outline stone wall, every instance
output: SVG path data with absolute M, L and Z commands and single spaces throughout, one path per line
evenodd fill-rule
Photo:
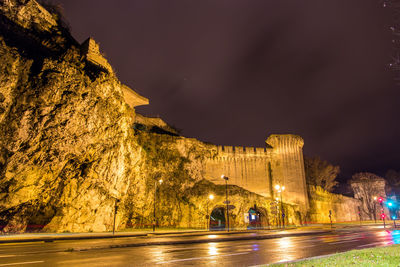
M 147 117 L 140 114 L 136 113 L 135 122 L 136 123 L 144 125 L 147 127 L 157 127 L 166 131 L 177 135 L 178 133 L 177 131 L 160 118 L 158 117 Z
M 151 226 L 154 201 L 155 183 L 158 179 L 162 179 L 163 183 L 157 187 L 157 224 L 162 227 L 199 228 L 205 227 L 206 223 L 205 216 L 217 207 L 225 208 L 225 184 L 215 183 L 206 179 L 205 168 L 208 160 L 219 156 L 216 146 L 204 143 L 195 139 L 176 136 L 164 135 L 143 131 L 136 134 L 137 142 L 141 148 L 138 152 L 142 155 L 136 166 L 137 170 L 134 176 L 139 176 L 145 182 L 129 188 L 119 215 L 118 224 L 119 229 L 132 227 L 136 228 L 147 227 Z M 263 227 L 276 226 L 278 218 L 270 211 L 272 199 L 253 192 L 247 188 L 241 187 L 229 182 L 228 193 L 230 204 L 234 206 L 230 213 L 231 226 L 237 228 L 246 228 L 248 224 L 244 221 L 244 214 L 248 212 L 250 208 L 256 206 L 263 216 Z M 298 206 L 285 203 L 285 207 L 288 223 L 298 225 L 302 222 L 298 212 Z M 214 200 L 208 201 L 208 194 L 214 194 Z
M 333 211 L 332 212 L 332 219 L 333 223 L 338 222 L 342 222 L 355 221 L 359 220 L 358 207 L 362 204 L 359 200 L 341 195 L 331 193 L 319 187 L 312 186 L 308 186 L 309 200 L 310 210 L 309 208 L 308 218 L 309 222 L 314 223 L 330 223 L 329 210 Z
M 299 205 L 304 214 L 308 208 L 308 199 L 306 185 L 304 166 L 303 153 L 302 149 L 304 142 L 301 137 L 294 135 L 286 134 L 288 135 L 271 135 L 266 142 L 273 148 L 272 153 L 272 174 L 274 183 L 284 185 L 286 189 L 283 193 L 283 198 L 291 203 L 295 203 Z
M 86 58 L 87 61 L 96 66 L 102 68 L 108 72 L 113 73 L 112 67 L 111 66 L 108 62 L 103 56 L 100 52 L 100 49 L 98 44 L 92 38 L 88 38 L 87 40 L 82 43 L 81 47 L 82 53 Z
M 228 183 L 236 185 L 245 188 L 250 191 L 266 197 L 271 197 L 272 183 L 269 169 L 271 158 L 271 151 L 264 148 L 244 147 L 220 146 L 215 146 L 211 148 L 215 152 L 215 156 L 211 158 L 207 158 L 205 162 L 204 177 L 216 184 L 225 184 L 225 180 L 221 179 L 221 174 L 229 177 Z
M 216 152 L 214 157 L 206 159 L 204 173 L 205 178 L 217 184 L 224 184 L 225 182 L 221 177 L 222 174 L 230 178 L 228 183 L 239 186 L 263 196 L 271 198 L 280 197 L 272 188 L 276 184 L 285 185 L 285 190 L 282 195 L 283 201 L 291 204 L 298 205 L 304 215 L 308 208 L 308 200 L 305 177 L 302 147 L 304 143 L 301 137 L 293 135 L 271 135 L 267 140 L 267 148 L 219 146 L 211 147 Z

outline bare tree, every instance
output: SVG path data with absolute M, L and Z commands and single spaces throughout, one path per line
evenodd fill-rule
M 354 192 L 354 197 L 361 200 L 362 204 L 360 208 L 364 219 L 374 219 L 379 209 L 377 201 L 375 198 L 381 197 L 386 198 L 385 187 L 385 180 L 381 177 L 375 174 L 366 172 L 362 172 L 354 174 L 349 182 Z
M 306 156 L 305 161 L 305 172 L 307 183 L 311 185 L 319 186 L 328 191 L 331 192 L 338 183 L 335 179 L 340 172 L 340 166 L 335 166 L 326 161 L 321 160 L 319 157 L 307 158 Z

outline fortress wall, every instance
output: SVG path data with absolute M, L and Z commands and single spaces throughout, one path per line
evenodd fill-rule
M 355 221 L 359 220 L 358 212 L 358 208 L 361 204 L 360 200 L 353 198 L 331 193 L 319 187 L 312 186 L 308 186 L 308 188 L 310 199 L 309 220 L 311 223 L 315 222 L 326 223 L 330 222 L 329 214 L 329 210 L 333 211 L 332 212 L 332 223 L 339 222 Z
M 268 168 L 270 160 L 270 152 L 263 148 L 231 146 L 217 146 L 216 149 L 218 153 L 215 157 L 206 159 L 204 173 L 205 178 L 217 184 L 225 184 L 225 181 L 221 177 L 222 174 L 230 178 L 228 183 L 242 187 L 248 190 L 266 197 L 270 197 L 271 195 L 270 189 L 271 185 Z
M 271 162 L 272 168 L 272 180 L 276 183 L 285 186 L 285 191 L 282 192 L 283 201 L 291 203 L 298 204 L 303 213 L 305 213 L 308 207 L 308 199 L 304 167 L 303 154 L 302 149 L 304 142 L 301 137 L 294 135 L 286 134 L 288 135 L 271 135 L 266 142 L 273 147 L 271 156 L 272 160 Z M 274 196 L 279 197 L 278 193 Z
M 351 221 L 358 220 L 358 208 L 360 201 L 356 199 L 328 192 L 318 187 L 306 187 L 302 150 L 303 142 L 300 137 L 289 135 L 275 135 L 268 138 L 267 143 L 273 147 L 261 148 L 233 146 L 218 146 L 204 143 L 195 139 L 160 135 L 162 139 L 176 144 L 176 148 L 184 154 L 189 151 L 188 146 L 203 147 L 204 159 L 196 163 L 192 163 L 190 169 L 200 170 L 199 176 L 219 185 L 225 185 L 225 181 L 221 177 L 222 173 L 229 177 L 228 185 L 236 185 L 244 189 L 270 199 L 270 198 L 280 196 L 273 192 L 273 185 L 278 184 L 286 185 L 283 195 L 283 202 L 294 205 L 294 209 L 301 212 L 302 218 L 308 212 L 308 222 L 329 222 L 329 210 L 332 210 L 332 218 L 334 222 Z M 237 205 L 247 199 L 237 200 L 233 203 Z M 228 192 L 233 193 L 231 186 Z

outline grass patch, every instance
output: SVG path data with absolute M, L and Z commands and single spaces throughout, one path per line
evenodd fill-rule
M 291 263 L 275 264 L 271 266 L 297 267 L 302 266 L 311 266 L 315 267 L 330 266 L 328 267 L 337 266 L 396 266 L 396 267 L 400 266 L 400 245 L 395 245 L 387 247 L 373 248 L 358 250 L 354 250 L 323 258 L 307 260 Z

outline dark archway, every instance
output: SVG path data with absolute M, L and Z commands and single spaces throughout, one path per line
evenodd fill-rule
M 255 205 L 248 210 L 248 224 L 247 228 L 250 229 L 259 229 L 269 227 L 268 214 L 266 210 L 262 208 L 260 208 Z
M 209 222 L 210 230 L 225 230 L 226 224 L 226 216 L 225 208 L 223 207 L 215 207 L 212 211 L 211 213 Z

